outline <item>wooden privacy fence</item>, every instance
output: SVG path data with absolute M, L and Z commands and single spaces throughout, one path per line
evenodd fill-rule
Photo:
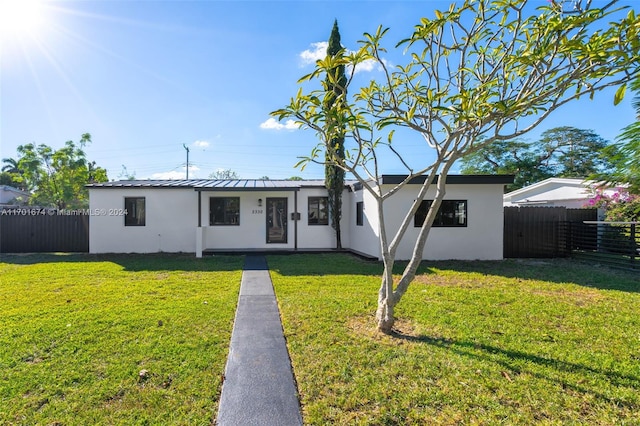
M 564 207 L 504 207 L 504 245 L 503 254 L 505 258 L 542 258 L 565 257 L 570 255 L 572 249 L 568 223 L 579 223 L 597 220 L 597 209 L 568 209 Z
M 59 211 L 55 209 L 24 209 L 0 210 L 0 253 L 58 252 L 89 252 L 89 214 L 83 210 L 75 211 Z

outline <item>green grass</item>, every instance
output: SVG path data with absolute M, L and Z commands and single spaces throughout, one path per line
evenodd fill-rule
M 373 317 L 381 267 L 346 255 L 270 256 L 269 260 L 301 400 L 306 424 L 640 424 L 640 278 L 635 274 L 564 261 L 446 262 L 425 264 L 397 309 L 399 331 L 394 337 L 375 333 Z M 191 256 L 153 255 L 141 256 L 30 255 L 0 257 L 0 424 L 32 425 L 119 424 L 209 424 L 215 416 L 240 282 L 242 257 L 220 257 L 197 259 Z M 147 377 L 139 377 L 140 370 L 148 370 Z
M 305 424 L 591 424 L 640 424 L 640 280 L 637 274 L 563 261 L 445 262 L 426 264 L 397 308 L 398 332 L 394 337 L 376 333 L 373 320 L 381 266 L 342 255 L 268 257 L 301 399 Z
M 0 425 L 173 424 L 205 425 L 215 418 L 241 276 L 242 258 L 221 257 L 197 259 L 190 255 L 116 256 L 62 255 L 30 255 L 26 256 L 3 256 L 0 261 Z M 140 377 L 141 370 L 147 370 L 146 376 Z

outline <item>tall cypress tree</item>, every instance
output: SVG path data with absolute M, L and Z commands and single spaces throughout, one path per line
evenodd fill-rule
M 329 112 L 327 125 L 331 128 L 331 139 L 327 141 L 325 169 L 325 185 L 328 191 L 329 212 L 331 225 L 336 230 L 336 249 L 342 249 L 340 223 L 342 212 L 342 195 L 344 188 L 345 171 L 337 165 L 345 158 L 344 139 L 344 126 L 339 116 L 340 112 L 339 103 L 343 102 L 346 95 L 346 78 L 344 65 L 336 65 L 327 74 L 325 81 L 325 89 L 327 93 L 325 99 L 324 108 Z M 338 57 L 343 54 L 337 20 L 335 20 L 329 40 L 327 50 L 327 56 Z

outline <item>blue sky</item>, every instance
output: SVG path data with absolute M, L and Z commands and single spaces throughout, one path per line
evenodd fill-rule
M 32 142 L 59 148 L 68 140 L 78 141 L 83 133 L 91 133 L 93 142 L 86 150 L 88 158 L 107 170 L 110 179 L 118 179 L 123 166 L 138 178 L 185 178 L 186 145 L 190 150 L 190 177 L 205 178 L 218 169 L 233 169 L 243 178 L 324 177 L 321 166 L 311 166 L 303 171 L 293 168 L 299 157 L 308 154 L 317 141 L 313 132 L 279 127 L 268 121 L 270 112 L 284 106 L 297 90 L 297 79 L 313 69 L 312 61 L 321 51 L 337 18 L 344 47 L 354 50 L 363 32 L 374 32 L 379 24 L 390 28 L 388 39 L 394 42 L 409 35 L 421 16 L 433 17 L 433 9 L 446 9 L 450 1 L 143 1 L 119 0 L 65 1 L 45 1 L 43 10 L 32 11 L 23 23 L 16 16 L 14 28 L 0 32 L 0 158 L 16 157 L 16 146 Z M 635 120 L 630 95 L 618 107 L 613 107 L 613 91 L 598 93 L 593 101 L 585 99 L 556 111 L 529 139 L 547 129 L 563 125 L 592 130 L 612 141 L 623 127 Z M 420 145 L 420 135 L 404 134 L 402 142 L 410 147 Z M 396 162 L 382 167 L 384 173 L 403 173 Z M 400 52 L 388 52 L 392 63 L 402 63 Z M 375 76 L 378 70 L 361 71 L 362 78 Z M 428 155 L 417 151 L 415 155 L 428 161 Z M 40 16 L 29 28 L 27 20 Z

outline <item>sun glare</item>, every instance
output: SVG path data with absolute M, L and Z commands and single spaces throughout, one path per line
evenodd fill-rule
M 27 36 L 34 37 L 43 24 L 44 20 L 44 12 L 45 8 L 42 0 L 0 0 L 0 40 L 6 40 L 10 38 Z

